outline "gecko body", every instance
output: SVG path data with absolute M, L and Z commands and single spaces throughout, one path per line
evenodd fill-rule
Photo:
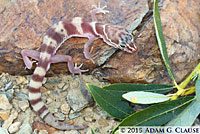
M 29 70 L 32 66 L 32 62 L 29 57 L 38 61 L 38 65 L 33 73 L 32 78 L 29 84 L 29 99 L 30 103 L 34 110 L 44 121 L 46 123 L 58 129 L 64 130 L 79 129 L 83 129 L 88 126 L 83 126 L 71 125 L 57 120 L 47 108 L 42 100 L 41 95 L 40 89 L 42 85 L 42 83 L 47 71 L 49 70 L 51 62 L 52 63 L 67 62 L 69 70 L 72 74 L 80 74 L 89 70 L 81 70 L 81 65 L 78 67 L 74 65 L 72 57 L 68 55 L 54 55 L 62 43 L 68 39 L 72 37 L 85 37 L 89 39 L 87 43 L 85 43 L 84 48 L 84 57 L 94 62 L 92 56 L 90 52 L 90 47 L 93 41 L 99 38 L 101 38 L 109 45 L 127 52 L 132 53 L 136 51 L 136 47 L 133 40 L 133 36 L 124 28 L 119 26 L 104 24 L 98 22 L 94 14 L 101 13 L 107 13 L 108 11 L 103 8 L 98 7 L 90 12 L 92 16 L 92 21 L 88 21 L 80 17 L 76 17 L 71 19 L 65 19 L 50 27 L 43 39 L 43 43 L 41 47 L 41 52 L 33 50 L 23 49 L 21 52 L 25 65 Z

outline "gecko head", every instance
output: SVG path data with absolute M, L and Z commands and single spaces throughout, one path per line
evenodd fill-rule
M 107 44 L 116 48 L 118 48 L 129 53 L 133 53 L 137 50 L 137 46 L 136 48 L 135 43 L 133 37 L 131 33 L 129 33 L 129 31 L 123 27 L 115 25 L 105 25 L 104 30 L 105 37 L 104 40 Z
M 127 31 L 125 32 L 123 32 L 119 34 L 120 40 L 119 38 L 118 48 L 129 53 L 133 53 L 137 50 L 137 46 L 136 48 L 135 44 L 132 34 L 131 34 Z

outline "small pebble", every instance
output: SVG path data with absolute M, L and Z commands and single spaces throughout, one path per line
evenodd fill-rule
M 67 84 L 61 89 L 64 91 L 68 89 L 69 88 L 69 84 Z
M 8 81 L 7 79 L 3 79 L 4 86 L 5 85 L 9 82 Z
M 111 116 L 109 114 L 104 111 L 102 113 L 102 117 L 105 119 L 107 119 Z
M 64 134 L 64 132 L 62 131 L 57 131 L 52 134 Z M 69 132 L 67 133 L 69 134 Z M 71 134 L 71 133 L 70 132 L 70 134 Z
M 60 120 L 62 121 L 65 120 L 65 115 L 62 113 L 55 113 L 54 115 Z
M 13 86 L 13 82 L 11 80 L 7 85 L 6 83 L 5 90 L 8 90 L 12 88 Z
M 85 120 L 85 121 L 89 122 L 93 122 L 95 120 L 89 116 L 84 118 Z
M 21 122 L 17 122 L 13 123 L 9 128 L 8 131 L 11 133 L 16 133 L 19 129 L 21 125 Z
M 3 120 L 7 120 L 8 119 L 10 115 L 10 111 L 8 110 L 1 110 L 0 113 L 0 118 Z
M 98 120 L 99 125 L 103 127 L 109 126 L 109 124 L 105 119 L 101 118 Z
M 29 108 L 29 104 L 28 100 L 22 100 L 24 101 L 19 101 L 19 103 L 18 103 L 20 108 L 22 111 L 26 111 L 27 108 Z
M 75 130 L 71 130 L 69 131 L 65 131 L 64 134 L 81 134 L 79 131 Z
M 81 115 L 78 113 L 71 113 L 73 114 L 69 114 L 69 119 L 73 119 L 79 117 Z
M 12 106 L 9 102 L 7 96 L 4 94 L 0 94 L 0 109 L 7 110 L 8 110 L 12 108 Z
M 9 134 L 8 132 L 5 128 L 1 128 L 0 126 L 0 134 Z
M 65 104 L 62 104 L 60 108 L 61 108 L 61 111 L 62 113 L 67 115 L 70 111 L 70 107 L 67 103 L 63 103 Z
M 3 128 L 8 129 L 12 123 L 17 117 L 18 116 L 18 112 L 14 110 L 11 112 L 11 114 L 7 120 L 5 120 L 2 126 Z
M 43 84 L 45 84 L 47 82 L 47 78 L 45 76 L 44 79 L 42 83 Z
M 58 88 L 61 89 L 65 86 L 65 83 L 64 82 L 60 82 L 62 83 L 58 84 Z
M 48 134 L 48 131 L 46 130 L 40 130 L 38 134 Z
M 13 99 L 13 95 L 9 92 L 0 92 L 0 94 L 5 94 L 7 97 L 9 102 L 10 101 Z M 10 91 L 10 90 L 9 89 L 9 91 Z
M 36 129 L 35 128 L 32 134 L 38 134 L 38 130 Z
M 23 93 L 17 92 L 15 92 L 15 95 L 21 99 L 23 100 L 26 99 L 28 100 L 28 95 Z
M 53 102 L 54 101 L 50 98 L 47 98 L 46 100 L 46 104 L 49 104 Z
M 20 130 L 15 134 L 31 134 L 32 132 L 32 128 L 29 123 L 23 123 L 23 124 L 20 128 Z
M 22 84 L 27 84 L 28 82 L 28 81 L 25 77 L 21 76 L 19 76 L 16 80 L 17 84 L 16 82 L 17 85 Z
M 58 112 L 58 108 L 52 107 L 54 106 L 49 106 L 48 108 L 51 113 L 55 113 Z

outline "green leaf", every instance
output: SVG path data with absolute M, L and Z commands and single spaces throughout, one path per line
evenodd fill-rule
M 154 93 L 150 92 L 138 91 L 133 91 L 122 95 L 123 98 L 133 103 L 142 104 L 149 104 L 158 103 L 170 100 L 170 97 L 167 96 L 162 94 Z
M 200 100 L 200 76 L 196 82 L 195 87 L 197 88 L 195 88 L 197 99 Z
M 126 118 L 117 126 L 113 132 L 113 134 L 117 130 L 119 126 L 159 126 L 163 125 L 172 119 L 178 114 L 182 112 L 194 99 L 193 97 L 188 96 L 186 97 L 180 98 L 176 100 L 169 101 L 153 105 L 145 109 L 138 112 L 134 113 Z
M 111 93 L 108 91 L 93 85 L 89 84 L 87 84 L 88 87 L 93 97 L 98 105 L 105 111 L 112 116 L 116 118 L 122 119 L 126 117 L 135 112 L 133 108 L 132 108 L 125 102 L 121 100 L 123 98 L 115 95 L 116 94 Z
M 172 90 L 173 88 L 173 86 L 164 84 L 142 84 L 126 83 L 117 83 L 119 84 L 114 84 L 107 86 L 106 86 L 102 88 L 110 92 L 111 93 L 112 93 L 119 96 L 120 97 L 124 94 L 131 91 L 145 91 L 159 93 L 166 93 Z
M 199 114 L 200 112 L 200 101 L 197 99 L 195 99 L 189 106 L 174 119 L 169 122 L 166 126 L 191 126 Z
M 94 134 L 96 133 L 94 131 L 91 127 L 91 133 Z
M 194 100 L 193 101 L 185 110 L 174 119 L 169 122 L 166 126 L 191 126 L 197 117 L 200 113 L 200 79 L 198 79 L 195 86 L 196 88 L 196 99 Z
M 154 0 L 153 16 L 154 20 L 155 29 L 156 33 L 156 37 L 158 42 L 159 48 L 163 59 L 169 74 L 172 80 L 175 82 L 175 80 L 173 72 L 170 66 L 169 58 L 168 57 L 167 50 L 166 46 L 163 32 L 161 22 L 159 10 L 158 5 L 158 0 Z

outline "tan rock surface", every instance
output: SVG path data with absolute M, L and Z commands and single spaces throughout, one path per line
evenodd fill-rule
M 21 49 L 25 48 L 39 50 L 41 46 L 43 37 L 48 27 L 65 17 L 69 18 L 77 16 L 81 16 L 85 18 L 90 18 L 89 10 L 91 10 L 93 5 L 98 3 L 98 0 L 80 1 L 82 0 L 66 1 L 62 0 L 58 1 L 34 1 L 20 0 L 12 1 L 2 0 L 0 3 L 0 17 L 1 21 L 0 26 L 0 52 L 1 56 L 0 61 L 0 73 L 5 72 L 12 74 L 32 74 L 33 69 L 31 70 L 24 70 L 24 65 L 20 53 Z M 143 21 L 137 29 L 135 38 L 138 51 L 133 54 L 129 54 L 120 51 L 116 52 L 100 40 L 94 41 L 94 53 L 99 52 L 97 56 L 94 57 L 96 64 L 92 64 L 90 61 L 85 59 L 82 53 L 84 43 L 88 40 L 81 38 L 73 38 L 66 41 L 61 47 L 58 52 L 58 54 L 70 54 L 78 64 L 84 63 L 83 69 L 88 68 L 101 79 L 107 79 L 113 82 L 156 82 L 169 83 L 170 81 L 166 70 L 161 59 L 155 36 L 152 14 L 152 2 L 149 1 L 150 10 Z M 200 41 L 199 37 L 200 25 L 199 21 L 200 1 L 194 0 L 187 1 L 187 0 L 178 1 L 162 0 L 160 3 L 161 19 L 169 55 L 173 70 L 174 70 L 177 81 L 179 81 L 185 77 L 196 65 L 200 58 Z M 99 15 L 98 18 L 103 22 L 125 26 L 132 30 L 138 25 L 148 10 L 148 8 L 146 0 L 135 0 L 131 1 L 117 0 L 115 3 L 114 0 L 108 0 L 101 3 L 102 6 L 106 5 L 111 14 L 103 15 Z M 61 73 L 69 73 L 65 63 L 60 63 L 58 64 L 53 64 L 48 74 L 49 75 Z M 109 56 L 102 55 L 108 52 Z M 99 70 L 94 70 L 97 66 Z
M 44 0 L 45 1 L 34 0 L 36 1 L 18 0 L 14 1 L 8 0 L 2 0 L 0 3 L 0 17 L 1 21 L 0 28 L 0 51 L 1 55 L 0 62 L 0 73 L 4 72 L 8 72 L 10 74 L 32 74 L 33 69 L 29 71 L 24 70 L 24 65 L 22 61 L 20 53 L 21 49 L 32 49 L 39 50 L 41 46 L 43 37 L 49 26 L 65 18 L 70 18 L 79 16 L 86 18 L 91 19 L 89 11 L 92 9 L 92 5 L 96 5 L 100 0 L 90 0 L 86 1 L 78 0 L 71 1 L 59 0 L 60 1 L 54 0 L 50 1 Z M 148 10 L 148 5 L 146 0 L 139 0 L 129 1 L 125 2 L 121 0 L 111 0 L 107 1 L 101 2 L 101 6 L 107 5 L 107 9 L 111 12 L 105 15 L 99 15 L 98 19 L 102 22 L 128 26 L 130 30 L 140 23 L 141 20 Z M 92 70 L 97 66 L 93 64 L 90 61 L 85 59 L 82 53 L 84 43 L 86 43 L 87 39 L 79 38 L 73 38 L 65 42 L 60 48 L 59 54 L 66 54 L 70 55 L 74 57 L 74 61 L 80 64 L 83 62 L 85 64 L 84 68 L 88 68 Z M 48 74 L 66 73 L 68 70 L 65 63 L 52 65 L 51 71 Z M 94 41 L 94 52 L 101 52 L 97 56 L 97 61 L 98 59 L 99 55 L 109 48 L 102 40 Z
M 164 0 L 159 4 L 162 5 L 160 9 L 161 13 L 161 17 L 163 29 L 169 56 L 172 68 L 175 74 L 176 81 L 180 81 L 190 73 L 198 63 L 200 60 L 200 37 L 199 39 L 200 31 L 200 25 L 199 21 L 200 15 L 200 1 L 193 0 L 189 1 L 185 0 L 177 1 Z M 150 17 L 141 28 L 138 29 L 138 35 L 136 38 L 136 44 L 138 47 L 138 51 L 133 54 L 128 54 L 123 52 L 119 52 L 106 64 L 98 70 L 94 71 L 94 74 L 98 76 L 102 79 L 107 79 L 112 81 L 110 82 L 147 82 L 166 83 L 170 83 L 170 79 L 166 69 L 160 55 L 156 40 L 154 26 L 152 17 Z

